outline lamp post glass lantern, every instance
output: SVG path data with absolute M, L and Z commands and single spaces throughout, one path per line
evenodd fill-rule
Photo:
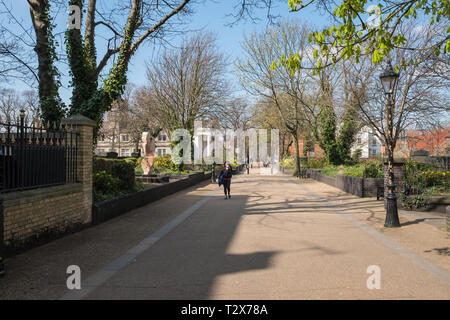
M 388 160 L 388 176 L 386 200 L 387 200 L 387 210 L 386 214 L 385 227 L 400 227 L 400 224 L 398 216 L 397 201 L 397 196 L 395 192 L 394 175 L 394 158 L 393 160 L 394 148 L 393 123 L 393 110 L 394 102 L 393 95 L 395 91 L 399 75 L 393 69 L 390 60 L 386 69 L 380 74 L 380 78 L 383 90 L 386 97 L 386 110 L 387 132 L 386 141 Z

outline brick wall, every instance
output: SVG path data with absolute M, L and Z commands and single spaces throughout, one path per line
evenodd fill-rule
M 366 178 L 354 177 L 342 175 L 336 175 L 336 178 L 329 177 L 321 174 L 318 170 L 312 169 L 308 169 L 307 172 L 308 176 L 313 179 L 327 184 L 331 186 L 336 187 L 344 191 L 355 195 L 359 197 L 375 197 L 377 192 L 377 186 L 383 186 L 383 178 Z
M 364 197 L 364 179 L 359 177 L 355 177 L 342 175 L 336 175 L 336 187 L 344 191 L 345 192 L 355 195 L 359 197 Z
M 78 145 L 77 166 L 77 173 L 78 183 L 9 193 L 2 195 L 4 208 L 4 223 L 3 227 L 4 237 L 4 242 L 7 248 L 18 248 L 30 246 L 44 238 L 55 237 L 62 233 L 90 223 L 92 218 L 92 174 L 93 128 L 95 122 L 80 115 L 76 115 L 62 121 L 72 130 L 80 133 Z
M 379 187 L 383 187 L 384 185 L 384 179 L 382 178 L 364 178 L 364 197 L 376 197 L 377 195 L 377 188 Z
M 68 184 L 66 185 L 11 193 L 3 195 L 4 203 L 4 242 L 7 247 L 17 247 L 28 244 L 31 241 L 37 240 L 42 237 L 64 232 L 74 226 L 83 224 L 85 220 L 82 214 L 84 201 L 82 184 Z
M 331 177 L 321 174 L 319 170 L 309 169 L 307 169 L 307 175 L 312 179 L 322 182 L 331 186 L 336 187 L 336 178 Z

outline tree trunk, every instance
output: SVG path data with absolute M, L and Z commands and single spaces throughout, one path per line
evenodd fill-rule
M 289 155 L 290 153 L 289 154 L 289 149 L 293 142 L 293 141 L 294 140 L 290 139 L 284 151 L 284 155 Z
M 86 19 L 85 40 L 84 44 L 86 53 L 86 60 L 90 68 L 90 73 L 91 79 L 97 83 L 97 78 L 93 76 L 96 68 L 96 58 L 97 60 L 95 42 L 94 43 L 95 38 L 95 20 L 96 0 L 89 0 L 87 14 Z
M 298 177 L 300 172 L 301 167 L 300 166 L 300 161 L 299 146 L 298 135 L 296 131 L 294 134 L 293 132 L 294 144 L 294 154 L 295 170 L 293 175 Z
M 58 73 L 53 65 L 56 56 L 51 38 L 53 38 L 51 30 L 51 18 L 49 14 L 49 0 L 28 0 L 31 18 L 36 36 L 36 45 L 34 50 L 37 54 L 38 62 L 39 95 L 41 110 L 41 115 L 45 122 L 59 122 L 63 114 L 60 103 L 58 91 L 57 78 Z

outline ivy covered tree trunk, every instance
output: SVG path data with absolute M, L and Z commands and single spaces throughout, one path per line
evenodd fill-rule
M 73 91 L 70 109 L 70 115 L 79 113 L 96 121 L 97 125 L 94 132 L 95 138 L 102 123 L 104 113 L 110 110 L 112 102 L 122 96 L 126 88 L 128 66 L 131 58 L 142 43 L 149 37 L 156 32 L 172 17 L 180 13 L 191 0 L 181 0 L 177 6 L 166 4 L 171 10 L 166 13 L 151 26 L 141 34 L 137 34 L 137 29 L 143 25 L 143 20 L 148 18 L 148 14 L 143 10 L 144 0 L 131 0 L 127 21 L 121 33 L 103 21 L 95 22 L 97 0 L 88 0 L 86 9 L 85 28 L 84 38 L 79 29 L 66 30 L 66 47 L 72 80 Z M 101 23 L 109 27 L 121 41 L 117 47 L 107 48 L 106 52 L 97 65 L 97 54 L 95 42 L 95 26 Z M 110 60 L 114 55 L 118 56 L 99 89 L 99 76 Z M 68 5 L 76 5 L 82 8 L 86 1 L 82 0 L 70 0 Z
M 88 63 L 92 58 L 87 56 L 92 52 L 84 45 L 80 29 L 75 28 L 67 31 L 65 36 L 66 38 L 66 50 L 70 67 L 70 74 L 72 78 L 72 85 L 73 87 L 71 101 L 71 108 L 70 113 L 73 114 L 80 113 L 94 120 L 97 120 L 94 112 L 87 107 L 89 99 L 93 97 L 97 90 L 97 83 L 96 79 L 93 79 L 93 71 L 92 64 Z M 84 0 L 71 0 L 68 5 L 76 5 L 82 8 Z M 94 19 L 95 15 L 90 17 Z M 88 31 L 88 25 L 85 30 Z M 90 12 L 91 15 L 95 14 Z
M 358 115 L 354 107 L 349 106 L 344 114 L 343 123 L 337 142 L 338 149 L 341 162 L 344 162 L 351 159 L 351 148 L 355 140 L 356 135 L 358 131 Z
M 30 13 L 36 36 L 36 45 L 34 50 L 37 54 L 38 62 L 39 96 L 41 111 L 41 117 L 45 122 L 58 123 L 64 115 L 64 108 L 58 93 L 59 81 L 59 75 L 54 63 L 57 59 L 54 42 L 54 37 L 52 32 L 53 26 L 49 11 L 50 7 L 49 0 L 29 0 Z
M 340 164 L 341 162 L 340 156 L 336 139 L 336 116 L 333 109 L 331 105 L 325 104 L 327 105 L 322 106 L 318 116 L 319 132 L 317 137 L 319 142 L 320 147 L 324 150 L 328 162 L 332 164 Z
M 308 151 L 312 151 L 314 147 L 314 143 L 311 135 L 307 135 L 305 139 L 305 141 L 303 147 L 303 156 L 307 157 L 306 156 L 308 155 Z
M 94 42 L 95 14 L 95 10 L 96 0 L 89 0 L 88 6 L 84 42 L 79 29 L 71 29 L 66 32 L 66 50 L 68 55 L 72 78 L 72 82 L 73 90 L 70 113 L 73 114 L 80 113 L 96 121 L 97 125 L 95 132 L 97 132 L 102 123 L 103 114 L 111 108 L 112 102 L 123 94 L 127 81 L 128 64 L 133 53 L 132 47 L 132 43 L 138 24 L 140 10 L 142 1 L 134 0 L 124 30 L 124 37 L 120 45 L 118 58 L 112 68 L 104 82 L 102 87 L 98 89 L 98 77 L 103 65 L 96 66 L 96 50 Z M 71 0 L 70 4 L 82 7 L 84 2 L 83 0 Z

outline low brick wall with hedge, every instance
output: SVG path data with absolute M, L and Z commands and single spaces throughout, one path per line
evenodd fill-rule
M 321 174 L 319 170 L 308 169 L 307 172 L 307 174 L 310 178 L 320 182 L 322 182 L 334 187 L 336 187 L 336 179 L 332 177 L 331 177 Z
M 359 177 L 355 177 L 343 175 L 336 175 L 336 187 L 344 191 L 345 192 L 355 195 L 359 197 L 364 197 L 364 178 Z
M 383 178 L 367 178 L 355 177 L 343 175 L 336 175 L 336 178 L 331 177 L 321 174 L 319 170 L 307 169 L 307 174 L 310 178 L 337 188 L 345 192 L 355 195 L 359 197 L 375 197 L 377 193 L 377 187 L 382 187 L 384 183 Z
M 143 190 L 120 196 L 93 204 L 92 217 L 92 224 L 97 224 L 125 213 L 129 211 L 145 205 L 182 190 L 201 182 L 211 178 L 211 173 L 204 174 L 204 172 L 192 174 L 187 178 L 163 184 Z
M 136 175 L 136 181 L 143 183 L 165 183 L 169 182 L 170 176 L 170 175 L 149 176 L 138 175 Z

